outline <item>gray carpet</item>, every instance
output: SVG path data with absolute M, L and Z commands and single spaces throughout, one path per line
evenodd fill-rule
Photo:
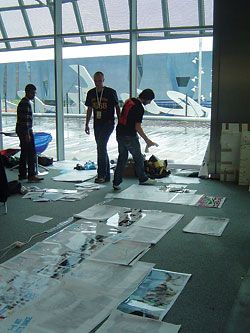
M 211 180 L 201 180 L 200 184 L 189 184 L 188 188 L 197 189 L 200 194 L 226 196 L 226 200 L 221 209 L 211 208 L 205 208 L 154 202 L 138 201 L 116 199 L 112 201 L 112 205 L 128 206 L 132 208 L 159 209 L 164 211 L 184 214 L 184 218 L 152 248 L 144 256 L 141 260 L 156 263 L 156 268 L 179 272 L 191 273 L 192 277 L 175 303 L 164 319 L 168 322 L 182 325 L 181 332 L 188 333 L 214 333 L 227 332 L 234 333 L 249 332 L 249 319 L 246 313 L 239 310 L 240 301 L 247 292 L 245 285 L 249 286 L 249 276 L 246 277 L 249 266 L 250 243 L 249 239 L 250 229 L 249 219 L 250 205 L 248 189 L 231 183 L 223 183 Z M 85 199 L 74 202 L 60 202 L 40 203 L 22 199 L 21 195 L 14 195 L 8 198 L 8 214 L 0 216 L 1 233 L 0 238 L 1 249 L 16 241 L 26 242 L 32 235 L 46 230 L 94 204 L 104 200 L 105 194 L 112 191 L 110 183 L 105 188 L 91 193 Z M 230 222 L 224 231 L 221 237 L 217 237 L 195 234 L 185 233 L 181 230 L 197 215 L 210 215 L 230 218 Z M 74 185 L 70 183 L 53 181 L 51 177 L 59 173 L 55 170 L 51 170 L 42 183 L 41 187 L 73 189 Z M 24 220 L 33 214 L 53 217 L 53 219 L 45 224 L 32 223 Z M 27 247 L 19 249 L 13 249 L 0 261 L 2 262 L 22 251 Z M 17 171 L 7 171 L 8 180 L 17 179 Z M 135 179 L 124 179 L 123 188 L 137 182 Z M 29 246 L 49 236 L 47 233 L 31 241 Z M 241 285 L 245 288 L 240 289 Z

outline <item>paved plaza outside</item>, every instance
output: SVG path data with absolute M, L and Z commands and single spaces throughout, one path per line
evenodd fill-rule
M 191 122 L 181 121 L 145 119 L 142 124 L 145 131 L 149 138 L 159 144 L 159 147 L 153 147 L 149 149 L 148 157 L 153 154 L 161 159 L 167 159 L 169 162 L 177 164 L 196 165 L 201 165 L 208 144 L 210 133 L 210 122 Z M 84 129 L 85 118 L 71 118 L 65 117 L 64 127 L 65 157 L 66 160 L 77 160 L 84 162 L 89 160 L 96 161 L 96 147 L 93 132 L 91 123 L 91 135 L 85 134 Z M 56 122 L 55 117 L 49 116 L 38 117 L 34 116 L 34 132 L 41 131 L 51 133 L 53 139 L 44 153 L 48 156 L 53 157 L 56 161 Z M 15 130 L 15 123 L 16 119 L 15 115 L 9 116 L 3 115 L 3 131 L 7 132 L 11 132 Z M 116 159 L 118 155 L 117 144 L 114 131 L 110 139 L 108 146 L 109 155 L 111 159 Z M 18 148 L 19 144 L 19 140 L 15 137 L 3 136 L 3 145 L 4 149 L 11 148 Z M 145 148 L 145 142 L 141 139 L 142 152 Z

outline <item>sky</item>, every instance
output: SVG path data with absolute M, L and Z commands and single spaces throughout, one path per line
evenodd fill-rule
M 213 41 L 212 37 L 204 37 L 202 38 L 184 38 L 152 41 L 138 42 L 138 55 L 149 54 L 172 53 L 180 53 L 199 52 L 199 41 L 202 46 L 202 51 L 212 51 L 212 47 Z M 99 53 L 102 56 L 129 55 L 129 43 L 112 43 L 114 44 L 103 45 L 81 46 L 67 47 L 63 49 L 63 59 L 96 57 Z M 47 49 L 28 50 L 1 52 L 0 63 L 9 63 L 45 60 L 54 60 L 54 51 L 52 47 Z

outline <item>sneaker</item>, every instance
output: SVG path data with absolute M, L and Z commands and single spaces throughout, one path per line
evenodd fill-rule
M 24 187 L 26 186 L 21 186 L 20 193 L 23 194 L 29 193 L 28 192 L 28 188 Z
M 39 177 L 38 177 L 35 175 L 28 177 L 28 181 L 31 182 L 39 182 L 45 178 Z
M 116 191 L 121 190 L 121 187 L 118 185 L 113 185 L 113 190 Z
M 93 182 L 100 184 L 101 183 L 105 183 L 106 179 L 105 181 L 105 178 L 95 178 L 95 181 Z
M 146 181 L 138 183 L 140 184 L 138 185 L 154 185 L 158 182 L 154 179 L 152 179 L 148 178 Z

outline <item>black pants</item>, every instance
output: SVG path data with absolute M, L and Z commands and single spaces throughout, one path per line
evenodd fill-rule
M 36 173 L 36 155 L 34 139 L 33 132 L 31 131 L 29 132 L 30 138 L 30 139 L 27 143 L 27 132 L 24 133 L 20 131 L 16 131 L 19 138 L 21 151 L 19 165 L 19 176 L 22 177 L 26 177 L 27 175 L 27 170 L 28 172 L 28 177 L 34 176 Z

